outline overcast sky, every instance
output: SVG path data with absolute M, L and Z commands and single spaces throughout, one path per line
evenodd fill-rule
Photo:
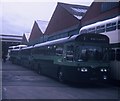
M 21 35 L 25 33 L 30 33 L 33 26 L 35 20 L 40 20 L 49 21 L 54 11 L 57 4 L 57 2 L 62 2 L 72 4 L 85 5 L 90 6 L 93 1 L 94 0 L 40 0 L 34 0 L 34 3 L 33 0 L 29 0 L 29 2 L 26 0 L 17 0 L 17 2 L 14 0 L 1 0 L 0 7 L 0 22 L 3 22 L 1 23 L 0 24 L 0 33 L 10 34 L 14 34 Z

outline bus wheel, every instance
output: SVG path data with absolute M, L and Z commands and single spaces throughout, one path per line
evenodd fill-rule
M 38 74 L 42 75 L 40 74 L 42 74 L 41 71 L 40 65 L 38 65 L 38 69 L 37 70 Z
M 38 74 L 42 75 L 41 74 L 41 70 L 42 69 L 38 68 Z
M 64 76 L 62 71 L 59 71 L 58 76 L 58 80 L 63 83 L 64 81 Z

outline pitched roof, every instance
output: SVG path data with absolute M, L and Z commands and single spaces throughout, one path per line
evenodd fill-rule
M 69 4 L 62 3 L 58 3 L 54 12 L 49 23 L 47 28 L 45 32 L 45 34 L 51 34 L 55 33 L 56 34 L 57 32 L 61 32 L 62 30 L 62 32 L 67 29 L 72 28 L 70 27 L 76 26 L 76 28 L 79 27 L 80 24 L 80 20 L 87 10 L 88 7 L 86 6 L 77 5 Z
M 31 33 L 24 33 L 27 40 L 29 43 L 30 34 Z
M 23 44 L 27 44 L 28 42 L 28 40 L 26 36 L 26 33 L 24 34 L 23 35 L 21 43 Z
M 44 33 L 47 27 L 48 23 L 48 21 L 37 20 L 36 22 L 38 25 L 38 26 L 44 35 Z
M 31 33 L 30 32 L 29 42 L 33 41 L 41 37 L 44 33 L 48 24 L 48 22 L 46 21 L 38 20 L 37 19 L 34 23 Z
M 84 15 L 86 12 L 88 8 L 88 6 L 78 5 L 68 4 L 62 3 L 58 3 L 63 7 L 70 13 L 75 17 L 80 20 Z

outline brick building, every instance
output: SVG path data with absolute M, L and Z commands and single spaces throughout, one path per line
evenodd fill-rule
M 36 20 L 38 21 L 35 21 L 31 32 L 30 35 L 29 39 L 29 43 L 27 44 L 32 45 L 42 42 L 43 42 L 43 35 L 48 24 L 48 22 L 46 21 Z
M 84 15 L 86 12 L 88 8 L 87 6 L 78 5 L 68 4 L 62 3 L 58 3 L 55 10 L 53 14 L 46 30 L 44 34 L 48 37 L 47 40 L 51 40 L 60 38 L 76 34 L 78 34 L 79 30 L 81 26 L 81 19 Z
M 38 43 L 50 40 L 52 40 L 68 36 L 76 34 L 78 34 L 81 24 L 81 19 L 86 12 L 88 8 L 87 6 L 77 5 L 61 3 L 58 3 L 54 12 L 49 22 L 49 23 L 45 21 L 39 21 L 41 20 L 35 21 L 35 22 L 33 26 L 29 40 L 29 45 L 33 45 Z
M 81 21 L 81 25 L 83 26 L 94 23 L 100 21 L 106 20 L 117 16 L 120 15 L 120 2 L 95 2 L 96 0 L 91 4 L 91 5 L 85 15 L 82 19 Z
M 82 27 L 87 26 L 85 30 L 84 31 L 86 32 L 90 32 L 90 30 L 95 33 L 97 32 L 97 28 L 100 27 L 98 28 L 102 27 L 100 28 L 105 30 L 104 31 L 100 33 L 103 34 L 107 35 L 110 39 L 110 43 L 113 44 L 120 44 L 120 32 L 118 27 L 120 26 L 120 2 L 107 2 L 108 1 L 104 2 L 95 2 L 96 0 L 91 4 L 91 5 L 85 15 L 81 20 L 81 23 Z M 105 23 L 102 23 L 103 21 Z M 98 24 L 100 24 L 101 22 L 101 25 Z M 111 20 L 112 18 L 112 22 Z M 115 20 L 116 18 L 116 22 Z

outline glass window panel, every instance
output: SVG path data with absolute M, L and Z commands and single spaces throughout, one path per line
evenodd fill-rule
M 106 26 L 106 30 L 107 32 L 110 31 L 116 30 L 116 22 L 112 22 L 114 23 L 108 23 Z
M 111 49 L 109 53 L 109 59 L 112 61 L 116 60 L 115 59 L 115 50 L 113 49 Z
M 116 52 L 116 60 L 120 61 L 120 49 L 117 49 Z
M 119 6 L 119 2 L 103 2 L 101 6 L 101 10 L 102 12 L 107 11 L 114 8 L 114 7 L 118 7 Z
M 118 29 L 120 29 L 120 19 L 118 22 Z

